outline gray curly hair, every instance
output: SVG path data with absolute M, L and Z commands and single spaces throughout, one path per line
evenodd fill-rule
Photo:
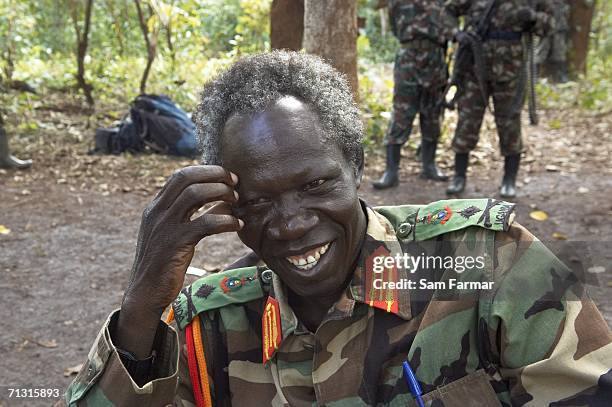
M 227 70 L 205 85 L 201 95 L 201 101 L 195 114 L 198 137 L 204 164 L 222 165 L 219 155 L 220 140 L 226 121 L 234 114 L 248 114 L 263 111 L 271 104 L 285 96 L 293 96 L 312 106 L 319 117 L 326 134 L 324 141 L 333 141 L 339 146 L 356 171 L 362 164 L 363 151 L 361 144 L 363 133 L 363 126 L 358 107 L 354 102 L 350 88 L 344 76 L 317 56 L 295 52 L 281 51 L 274 51 L 241 58 Z

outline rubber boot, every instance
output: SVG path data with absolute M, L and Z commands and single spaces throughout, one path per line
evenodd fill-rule
M 372 183 L 373 187 L 376 189 L 385 189 L 397 186 L 399 182 L 398 172 L 401 154 L 401 145 L 390 144 L 386 146 L 386 168 L 384 173 L 380 179 Z
M 564 84 L 568 82 L 569 80 L 567 64 L 566 62 L 562 62 L 557 65 L 557 82 L 560 84 Z
M 435 160 L 437 146 L 437 142 L 432 141 L 428 140 L 423 140 L 421 144 L 421 153 L 422 167 L 421 178 L 429 179 L 436 181 L 447 181 L 448 177 L 439 170 L 436 165 Z
M 29 168 L 32 164 L 32 160 L 21 160 L 11 155 L 9 151 L 8 141 L 6 133 L 0 125 L 0 168 L 25 169 Z
M 520 154 L 515 154 L 513 155 L 509 155 L 505 157 L 504 170 L 504 175 L 501 186 L 500 191 L 500 196 L 504 198 L 512 198 L 516 197 L 516 178 L 518 171 L 520 163 Z
M 457 153 L 455 156 L 455 174 L 446 191 L 447 194 L 450 195 L 459 194 L 464 191 L 466 182 L 466 176 L 469 159 L 469 153 Z

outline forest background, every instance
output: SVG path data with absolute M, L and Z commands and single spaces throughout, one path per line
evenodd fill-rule
M 20 92 L 2 92 L 0 103 L 11 123 L 18 124 L 15 132 L 21 137 L 36 137 L 39 126 L 32 112 L 55 95 L 74 97 L 74 105 L 96 106 L 88 112 L 88 124 L 101 125 L 121 118 L 129 102 L 141 92 L 167 94 L 188 112 L 193 110 L 202 84 L 241 55 L 270 50 L 270 0 L 96 0 L 50 0 L 30 1 L 0 0 L 0 79 L 6 84 L 24 82 L 38 90 L 38 95 Z M 379 0 L 359 0 L 357 6 L 359 25 L 357 44 L 357 59 L 360 101 L 367 121 L 366 146 L 380 144 L 388 121 L 393 82 L 389 73 L 398 44 L 388 29 L 386 10 L 377 7 Z M 542 108 L 564 105 L 601 113 L 610 107 L 612 98 L 612 81 L 609 74 L 612 63 L 612 2 L 600 1 L 593 5 L 595 11 L 589 35 L 588 58 L 574 74 L 576 81 L 564 86 L 554 86 L 547 82 L 541 82 L 538 88 Z

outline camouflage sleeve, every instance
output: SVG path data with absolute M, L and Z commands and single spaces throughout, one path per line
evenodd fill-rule
M 391 31 L 393 35 L 397 38 L 398 37 L 397 26 L 394 13 L 395 7 L 397 3 L 397 0 L 388 0 L 387 3 L 388 14 Z
M 96 338 L 86 361 L 77 376 L 67 389 L 64 400 L 58 405 L 71 406 L 91 406 L 164 405 L 173 404 L 181 406 L 183 401 L 175 399 L 175 395 L 189 394 L 185 384 L 190 388 L 188 376 L 184 379 L 185 372 L 182 368 L 179 374 L 179 340 L 175 330 L 161 321 L 158 330 L 158 337 L 155 362 L 153 368 L 153 380 L 140 387 L 133 381 L 120 359 L 111 338 L 112 329 L 120 311 L 115 311 L 108 318 Z M 177 394 L 177 383 L 180 385 Z
M 446 0 L 444 4 L 443 17 L 445 26 L 449 28 L 453 36 L 459 29 L 459 17 L 466 14 L 469 9 L 471 0 Z
M 536 34 L 540 36 L 546 36 L 554 32 L 556 23 L 554 17 L 555 13 L 554 12 L 555 6 L 552 0 L 539 0 L 536 5 L 536 23 L 534 29 Z
M 490 342 L 490 361 L 498 367 L 499 374 L 509 385 L 509 395 L 512 405 L 551 405 L 560 406 L 605 405 L 612 389 L 612 336 L 606 322 L 585 292 L 578 275 L 565 266 L 555 255 L 522 226 L 515 224 L 506 232 L 498 232 L 495 241 L 496 265 L 495 270 L 497 290 L 493 295 L 485 314 Z

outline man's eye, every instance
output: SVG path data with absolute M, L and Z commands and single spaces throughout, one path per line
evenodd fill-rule
M 326 182 L 324 179 L 318 179 L 316 180 L 311 182 L 307 184 L 303 187 L 303 190 L 306 191 L 314 189 L 322 185 Z

